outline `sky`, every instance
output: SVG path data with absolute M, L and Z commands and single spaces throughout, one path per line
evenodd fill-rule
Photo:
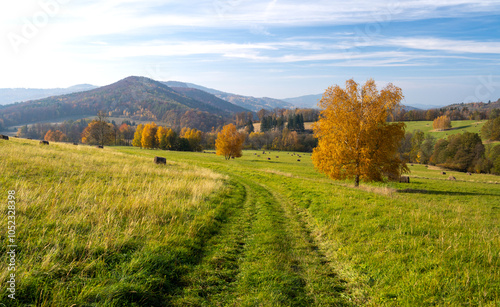
M 54 88 L 86 83 L 100 86 L 110 84 L 131 75 L 148 77 L 160 81 L 174 80 L 193 83 L 228 92 L 258 97 L 286 98 L 322 93 L 331 85 L 344 86 L 346 80 L 353 78 L 358 84 L 372 78 L 380 88 L 391 83 L 401 88 L 405 96 L 404 105 L 439 106 L 454 103 L 496 100 L 500 98 L 500 1 L 496 0 L 416 0 L 404 1 L 382 0 L 317 1 L 275 0 L 120 0 L 24 0 L 20 1 L 1 1 L 0 10 L 0 88 Z

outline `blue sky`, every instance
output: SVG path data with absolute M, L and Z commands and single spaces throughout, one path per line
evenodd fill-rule
M 402 88 L 407 105 L 445 105 L 458 102 L 497 100 L 500 96 L 500 1 L 439 0 L 407 1 L 352 0 L 348 1 L 221 0 L 199 1 L 113 0 L 87 1 L 65 0 L 27 0 L 0 4 L 0 64 L 1 70 L 0 87 L 65 87 L 82 83 L 105 85 L 131 75 L 140 75 L 163 81 L 172 80 L 189 82 L 244 95 L 285 98 L 322 93 L 329 85 L 343 85 L 347 79 L 353 78 L 360 84 L 372 77 L 380 87 L 390 82 Z

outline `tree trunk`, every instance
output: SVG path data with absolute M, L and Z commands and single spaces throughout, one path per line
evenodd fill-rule
M 359 187 L 360 175 L 360 170 L 359 172 L 360 164 L 358 160 L 356 163 L 356 168 L 355 183 L 355 187 Z

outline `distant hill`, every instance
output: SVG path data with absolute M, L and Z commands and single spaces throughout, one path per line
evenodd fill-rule
M 136 120 L 158 121 L 166 123 L 173 128 L 190 127 L 208 131 L 223 124 L 236 111 L 244 110 L 235 107 L 228 103 L 217 103 L 212 100 L 203 102 L 176 91 L 164 84 L 144 77 L 129 77 L 110 85 L 84 92 L 75 93 L 4 106 L 0 106 L 0 124 L 5 127 L 49 120 L 55 120 L 69 116 L 95 114 L 100 110 L 106 110 L 110 116 L 120 116 Z
M 453 104 L 443 107 L 437 109 L 447 109 L 451 110 L 458 109 L 458 110 L 466 108 L 470 111 L 472 112 L 477 111 L 486 111 L 494 109 L 500 109 L 500 98 L 496 101 L 490 101 L 487 103 L 483 102 L 461 103 Z
M 302 108 L 318 108 L 317 104 L 322 97 L 322 94 L 318 94 L 314 95 L 309 95 L 301 96 L 293 98 L 288 98 L 282 100 L 296 106 Z
M 233 113 L 250 112 L 249 110 L 241 107 L 219 98 L 214 95 L 209 93 L 205 91 L 194 88 L 184 87 L 171 87 L 172 89 L 181 94 L 188 97 L 205 103 L 219 109 L 227 111 Z
M 276 108 L 292 108 L 295 107 L 291 104 L 282 100 L 271 98 L 265 97 L 259 98 L 248 96 L 239 95 L 228 93 L 213 89 L 190 83 L 186 83 L 177 81 L 168 81 L 163 83 L 171 87 L 184 88 L 194 88 L 214 95 L 219 98 L 229 102 L 240 107 L 256 112 L 262 109 L 272 110 Z
M 285 101 L 297 107 L 302 108 L 319 108 L 318 103 L 321 99 L 323 95 L 321 94 L 317 94 L 313 95 L 309 95 L 301 96 L 293 98 L 287 98 L 282 100 Z M 415 110 L 419 110 L 418 108 L 410 106 L 404 106 L 402 107 L 408 111 Z
M 40 89 L 26 88 L 4 88 L 0 89 L 0 105 L 10 104 L 13 103 L 46 98 L 52 96 L 62 95 L 67 94 L 91 90 L 98 87 L 93 85 L 87 84 L 81 84 L 65 88 Z

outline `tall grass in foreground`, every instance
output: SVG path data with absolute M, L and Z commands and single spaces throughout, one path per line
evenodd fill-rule
M 40 306 L 83 304 L 112 305 L 121 304 L 138 306 L 164 303 L 166 297 L 179 286 L 176 282 L 188 266 L 195 262 L 205 236 L 209 236 L 224 210 L 220 205 L 226 197 L 221 195 L 229 190 L 222 187 L 226 178 L 211 171 L 183 164 L 169 162 L 166 166 L 153 164 L 152 159 L 121 154 L 112 150 L 52 143 L 48 146 L 41 146 L 33 141 L 15 139 L 0 144 L 0 198 L 6 200 L 8 190 L 15 190 L 17 199 L 16 218 L 17 236 L 16 305 L 30 304 Z M 5 215 L 1 222 L 0 254 L 5 255 L 7 243 L 6 235 L 7 219 Z M 0 284 L 5 285 L 8 279 L 7 260 L 0 261 Z M 7 297 L 7 292 L 1 289 L 0 302 L 11 302 Z
M 443 176 L 439 169 L 428 169 L 421 165 L 411 166 L 411 184 L 389 183 L 362 184 L 362 189 L 352 188 L 352 182 L 338 182 L 327 179 L 313 169 L 310 160 L 303 157 L 300 163 L 289 154 L 281 152 L 278 159 L 267 160 L 265 156 L 258 157 L 251 152 L 245 152 L 242 158 L 228 163 L 220 161 L 210 155 L 194 154 L 190 157 L 176 156 L 180 160 L 188 159 L 213 168 L 256 179 L 262 185 L 283 196 L 283 201 L 291 202 L 308 217 L 309 228 L 316 237 L 316 241 L 341 277 L 348 281 L 347 290 L 356 305 L 383 306 L 499 306 L 500 302 L 500 188 L 498 176 L 482 174 L 468 175 L 452 171 Z M 450 175 L 456 177 L 457 181 L 447 180 Z

